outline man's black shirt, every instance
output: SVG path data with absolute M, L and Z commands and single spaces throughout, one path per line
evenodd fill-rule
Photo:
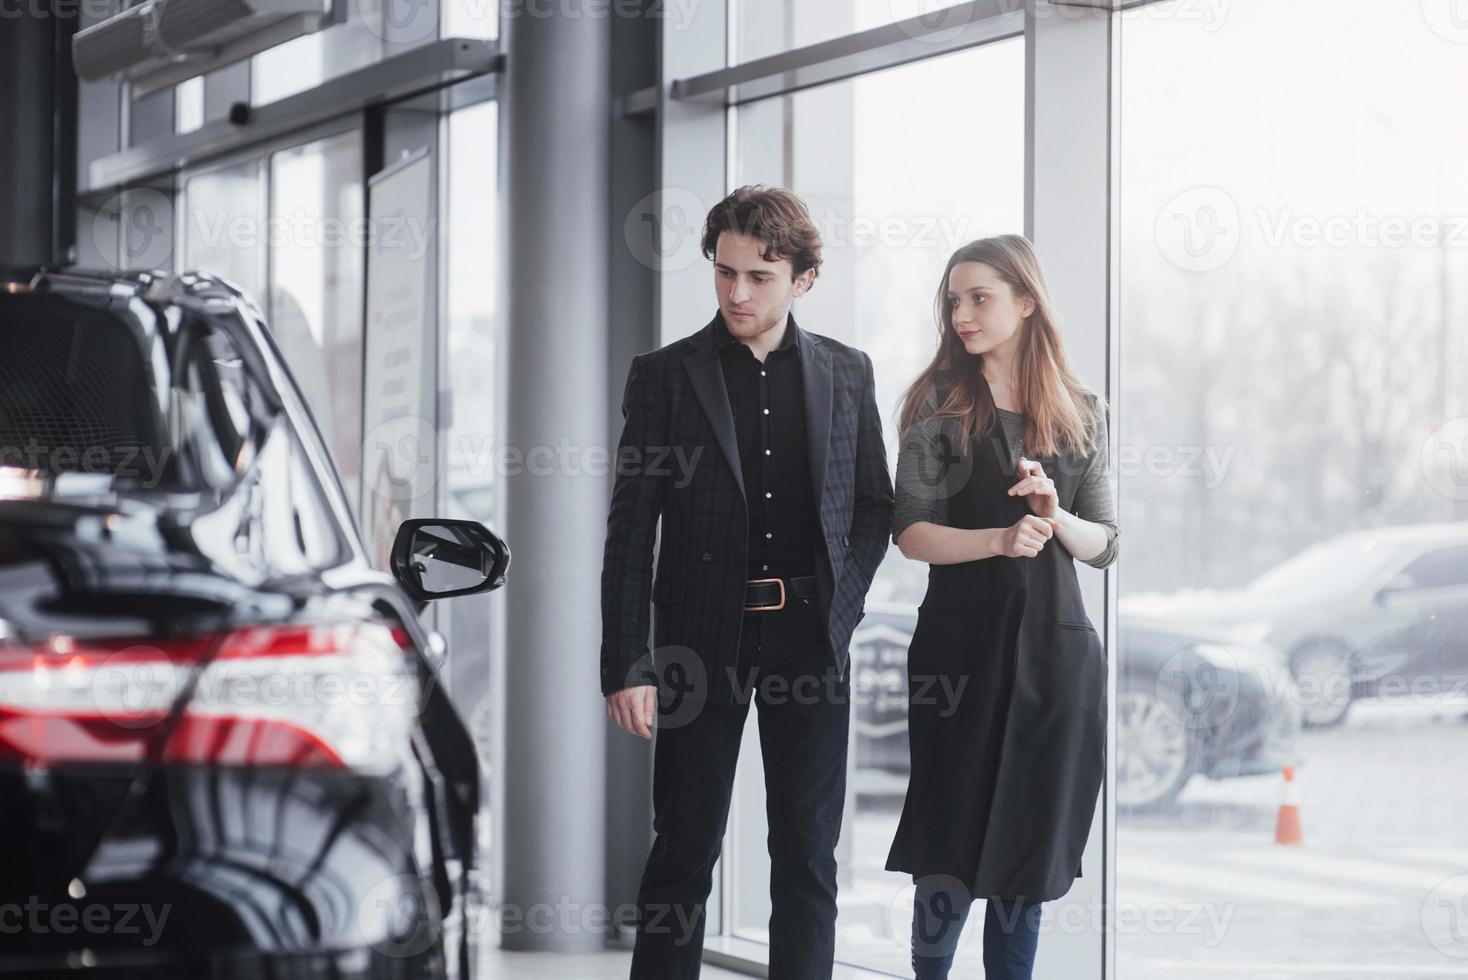
M 748 511 L 748 578 L 788 577 L 812 574 L 818 519 L 810 474 L 798 329 L 792 316 L 788 317 L 784 341 L 761 362 L 745 344 L 731 334 L 720 313 L 716 327 L 720 360 L 734 421 Z

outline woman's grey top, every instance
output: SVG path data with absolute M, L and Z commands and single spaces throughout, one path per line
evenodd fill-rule
M 955 479 L 966 478 L 967 472 L 947 472 L 936 481 L 926 477 L 932 470 L 936 437 L 940 430 L 957 433 L 956 419 L 934 419 L 938 406 L 937 394 L 930 393 L 927 403 L 900 446 L 895 483 L 895 507 L 892 536 L 894 542 L 909 525 L 920 521 L 947 524 L 947 499 L 963 486 Z M 1072 507 L 1074 515 L 1106 528 L 1107 547 L 1097 556 L 1083 562 L 1097 568 L 1107 568 L 1116 558 L 1119 529 L 1109 481 L 1108 462 L 1108 432 L 1106 416 L 1104 410 L 1097 415 L 1098 436 L 1095 450 L 1087 457 Z M 1023 414 L 1003 409 L 998 410 L 1008 445 L 1015 458 L 1026 453 L 1023 442 Z

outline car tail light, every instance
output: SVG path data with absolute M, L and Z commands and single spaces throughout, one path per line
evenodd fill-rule
M 367 622 L 331 625 L 246 627 L 221 634 L 166 639 L 93 641 L 58 636 L 36 645 L 0 645 L 0 760 L 38 767 L 80 763 L 143 763 L 302 767 L 386 771 L 405 760 L 420 695 L 406 635 L 383 624 Z M 170 719 L 170 711 L 191 682 L 196 684 L 182 711 Z

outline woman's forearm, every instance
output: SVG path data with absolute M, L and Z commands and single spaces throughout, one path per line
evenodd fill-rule
M 1004 528 L 960 529 L 919 520 L 906 528 L 897 539 L 898 548 L 906 558 L 933 564 L 950 564 L 990 558 L 1000 554 L 999 538 Z M 1060 542 L 1072 556 L 1081 561 L 1092 559 L 1104 552 L 1108 545 L 1108 537 L 1104 526 L 1083 519 L 1062 509 L 1057 509 L 1055 519 L 1060 525 L 1055 533 Z
M 1083 562 L 1097 557 L 1106 550 L 1109 542 L 1106 530 L 1102 525 L 1088 521 L 1066 511 L 1062 508 L 1057 508 L 1054 517 L 1060 523 L 1055 535 L 1074 558 Z
M 949 527 L 926 521 L 918 521 L 906 528 L 899 536 L 896 542 L 904 557 L 932 564 L 951 564 L 989 558 L 1000 554 L 999 537 L 1003 529 L 994 528 L 978 529 L 962 529 Z

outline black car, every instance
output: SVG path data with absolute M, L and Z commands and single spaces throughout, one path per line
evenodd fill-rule
M 474 745 L 438 681 L 419 614 L 424 599 L 486 591 L 503 584 L 510 555 L 503 542 L 476 522 L 410 520 L 397 532 L 392 575 L 372 569 L 326 446 L 256 307 L 232 285 L 211 276 L 45 270 L 0 273 L 0 836 L 6 852 L 0 882 L 0 976 L 411 977 L 469 975 L 469 917 L 475 911 L 474 830 L 481 792 Z
M 1278 653 L 1262 645 L 1123 623 L 1118 632 L 1116 791 L 1118 806 L 1127 812 L 1159 809 L 1171 804 L 1193 776 L 1218 779 L 1280 771 L 1283 764 L 1298 762 L 1295 752 L 1302 711 L 1298 692 Z M 853 696 L 857 737 L 858 791 L 873 796 L 901 795 L 909 772 L 907 652 L 917 621 L 917 610 L 909 605 L 868 601 L 865 617 L 853 636 Z

